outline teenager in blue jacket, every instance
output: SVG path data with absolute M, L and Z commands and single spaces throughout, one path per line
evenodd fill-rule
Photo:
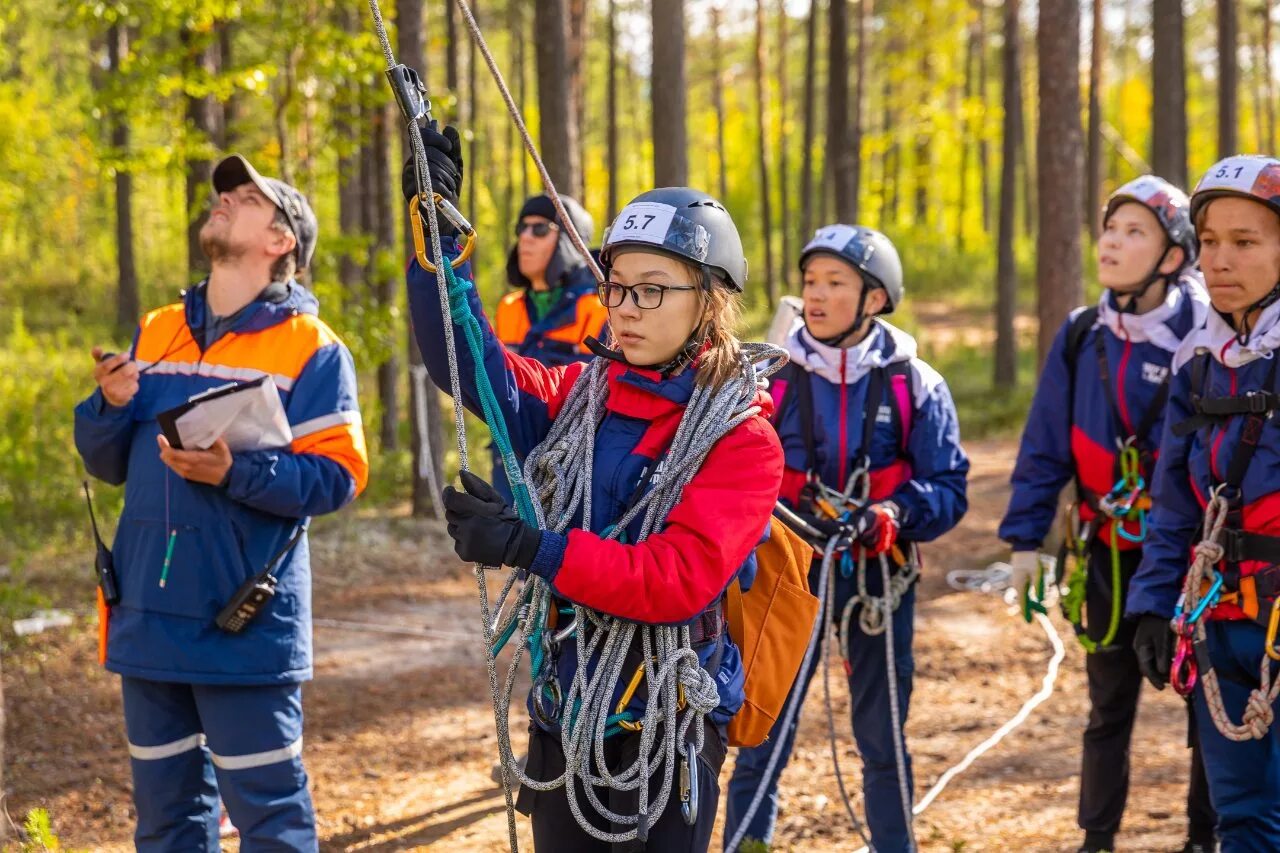
M 885 235 L 867 227 L 838 224 L 821 228 L 801 253 L 804 311 L 785 341 L 792 362 L 770 382 L 775 402 L 774 424 L 787 457 L 781 497 L 812 526 L 849 543 L 837 570 L 832 618 L 839 622 L 847 607 L 855 608 L 843 644 L 852 696 L 852 730 L 864 763 L 863 787 L 873 848 L 884 853 L 911 850 L 911 838 L 902 807 L 901 784 L 911 793 L 910 763 L 903 734 L 912 686 L 915 544 L 932 541 L 956 525 L 967 509 L 966 484 L 969 462 L 962 448 L 954 403 L 942 377 L 918 357 L 915 339 L 880 318 L 901 304 L 904 294 L 901 263 L 896 248 Z M 730 786 L 725 843 L 741 830 L 745 837 L 771 843 L 778 810 L 778 783 L 794 745 L 797 717 L 785 731 L 780 721 L 763 745 L 739 752 Z M 864 559 L 867 595 L 884 595 L 879 556 L 889 558 L 899 596 L 892 618 L 895 671 L 888 673 L 884 626 L 868 628 L 863 621 L 869 602 L 859 597 L 858 558 Z M 798 676 L 794 692 L 806 693 L 820 657 L 815 654 L 810 668 Z M 857 508 L 847 512 L 832 492 L 843 492 L 852 484 Z M 762 785 L 766 796 L 744 830 L 746 812 Z M 898 699 L 897 729 L 891 711 L 890 678 Z M 904 753 L 906 778 L 900 780 L 896 751 Z M 809 582 L 817 593 L 819 562 L 815 562 Z M 838 521 L 823 509 L 824 504 L 843 511 Z M 772 773 L 765 774 L 776 752 Z
M 1235 155 L 1212 166 L 1191 196 L 1191 213 L 1201 245 L 1201 266 L 1213 308 L 1204 324 L 1186 339 L 1173 360 L 1169 406 L 1155 479 L 1154 506 L 1148 538 L 1127 598 L 1127 613 L 1139 620 L 1134 644 L 1143 673 L 1160 689 L 1169 681 L 1174 638 L 1169 623 L 1180 611 L 1181 594 L 1204 595 L 1218 579 L 1221 585 L 1178 643 L 1178 692 L 1194 692 L 1197 725 L 1213 804 L 1218 814 L 1218 835 L 1223 853 L 1280 850 L 1280 740 L 1272 723 L 1276 707 L 1259 679 L 1264 671 L 1275 682 L 1274 615 L 1280 559 L 1280 432 L 1276 378 L 1280 340 L 1280 159 Z M 1202 544 L 1206 520 L 1217 516 L 1224 525 L 1213 544 Z M 1187 578 L 1191 556 L 1206 574 Z
M 1060 563 L 1073 553 L 1076 566 L 1063 602 L 1084 647 L 1091 711 L 1084 734 L 1078 821 L 1085 834 L 1081 853 L 1112 851 L 1128 794 L 1130 741 L 1142 680 L 1132 646 L 1135 624 L 1122 618 L 1124 596 L 1141 555 L 1149 488 L 1168 398 L 1170 363 L 1182 340 L 1204 321 L 1208 300 L 1194 267 L 1197 245 L 1185 193 L 1150 174 L 1123 185 L 1108 199 L 1098 243 L 1098 273 L 1104 292 L 1096 307 L 1077 309 L 1059 331 L 1048 354 L 1025 427 L 1011 482 L 1013 492 L 998 535 L 1012 546 L 1013 585 L 1024 597 L 1040 583 L 1038 552 L 1053 526 L 1062 488 L 1074 480 L 1077 498 Z M 1197 750 L 1192 739 L 1191 785 L 1187 803 L 1190 828 L 1186 851 L 1212 850 L 1214 819 Z

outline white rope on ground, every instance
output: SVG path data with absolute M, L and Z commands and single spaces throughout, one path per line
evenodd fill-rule
M 1032 711 L 1052 696 L 1061 664 L 1065 657 L 1066 649 L 1056 628 L 1047 616 L 1037 613 L 1036 618 L 1051 644 L 1053 651 L 1040 690 L 1026 701 L 1017 713 L 986 739 L 971 750 L 957 763 L 943 773 L 935 783 L 913 808 L 913 814 L 918 816 L 937 799 L 953 779 L 969 767 L 979 758 L 992 749 L 1028 719 Z M 1000 592 L 1008 587 L 1009 568 L 1002 564 L 995 564 L 983 572 L 965 570 L 948 573 L 947 581 L 955 588 L 964 591 L 978 590 Z M 855 853 L 867 853 L 869 847 L 862 847 Z

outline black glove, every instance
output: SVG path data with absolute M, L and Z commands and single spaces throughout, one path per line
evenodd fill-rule
M 1172 632 L 1169 619 L 1155 614 L 1143 614 L 1139 618 L 1133 645 L 1141 674 L 1158 690 L 1163 690 L 1169 681 L 1175 636 Z
M 455 540 L 455 552 L 464 561 L 493 566 L 503 565 L 525 569 L 531 568 L 541 540 L 541 531 L 524 523 L 493 487 L 470 472 L 464 471 L 459 475 L 466 492 L 459 491 L 450 486 L 445 488 L 443 495 L 448 534 Z
M 434 120 L 430 125 L 421 128 L 421 132 L 433 190 L 456 206 L 462 189 L 464 170 L 461 141 L 458 130 L 451 125 L 445 127 L 443 133 L 438 132 Z M 402 171 L 402 191 L 407 202 L 419 193 L 414 160 L 411 152 Z M 447 227 L 447 223 L 441 220 L 441 228 Z
M 800 510 L 794 513 L 808 525 L 821 533 L 821 539 L 814 544 L 818 547 L 825 548 L 829 540 L 834 536 L 840 537 L 840 541 L 837 546 L 837 550 L 843 550 L 851 544 L 854 535 L 852 526 L 847 522 Z M 805 536 L 806 540 L 813 537 Z

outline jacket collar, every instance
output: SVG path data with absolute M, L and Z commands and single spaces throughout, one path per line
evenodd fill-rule
M 1242 346 L 1238 342 L 1236 330 L 1215 310 L 1208 311 L 1204 324 L 1186 338 L 1175 355 L 1173 366 L 1175 371 L 1198 354 L 1208 352 L 1217 360 L 1228 367 L 1240 367 L 1262 358 L 1271 358 L 1276 349 L 1280 348 L 1280 303 L 1276 303 L 1263 310 L 1246 345 Z
M 856 345 L 843 350 L 820 343 L 809 334 L 802 320 L 796 322 L 788 337 L 785 347 L 794 363 L 834 384 L 853 384 L 874 369 L 909 360 L 917 355 L 917 342 L 908 334 L 882 319 L 876 318 L 867 336 Z
M 269 286 L 242 310 L 233 325 L 228 331 L 240 334 L 247 334 L 260 331 L 279 324 L 291 317 L 301 314 L 318 315 L 319 305 L 318 298 L 293 280 L 283 283 L 285 289 L 282 295 L 274 284 Z M 208 312 L 207 293 L 208 282 L 206 278 L 183 294 L 186 321 L 197 341 Z
M 1188 330 L 1197 328 L 1202 325 L 1209 310 L 1209 300 L 1198 273 L 1189 272 L 1183 274 L 1173 286 L 1168 287 L 1164 301 L 1152 310 L 1140 315 L 1121 312 L 1117 306 L 1114 292 L 1105 289 L 1098 303 L 1099 321 L 1119 339 L 1136 343 L 1150 343 L 1172 354 L 1178 349 Z M 1184 320 L 1190 311 L 1190 325 Z

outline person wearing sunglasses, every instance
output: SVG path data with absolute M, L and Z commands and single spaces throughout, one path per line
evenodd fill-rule
M 587 360 L 592 357 L 584 342 L 589 337 L 601 338 L 607 314 L 597 298 L 595 281 L 586 262 L 573 245 L 549 196 L 537 195 L 528 199 L 521 209 L 507 263 L 507 281 L 514 289 L 501 299 L 494 314 L 494 331 L 509 350 L 551 366 Z M 595 234 L 592 217 L 575 199 L 560 196 L 573 225 L 589 246 Z

